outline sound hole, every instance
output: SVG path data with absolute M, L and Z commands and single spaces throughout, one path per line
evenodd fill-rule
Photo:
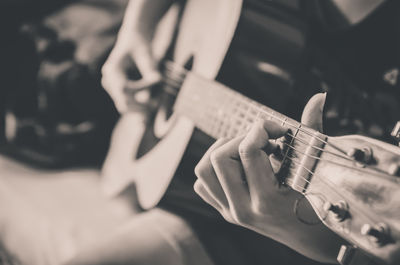
M 160 96 L 160 104 L 157 113 L 155 117 L 154 133 L 156 137 L 161 138 L 169 131 L 174 122 L 173 110 L 173 106 L 180 88 L 183 82 L 186 75 L 186 71 L 188 71 L 192 69 L 194 58 L 192 55 L 186 62 L 183 67 L 186 70 L 183 70 L 181 66 L 173 63 L 165 64 L 164 70 L 165 82 L 163 83 L 162 92 Z
M 152 113 L 147 126 L 146 131 L 141 142 L 138 150 L 136 159 L 138 159 L 151 150 L 162 138 L 169 130 L 172 125 L 173 127 L 173 106 L 178 92 L 183 82 L 185 76 L 181 67 L 171 68 L 164 67 L 162 70 L 165 76 L 165 81 L 161 86 L 160 93 L 157 97 L 159 98 L 159 105 L 158 110 L 154 113 Z M 184 65 L 184 69 L 190 71 L 192 68 L 194 60 L 194 56 L 191 56 Z

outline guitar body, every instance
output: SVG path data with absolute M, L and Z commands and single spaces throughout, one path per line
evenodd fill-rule
M 146 131 L 146 117 L 139 113 L 130 113 L 123 115 L 114 130 L 109 151 L 102 169 L 103 183 L 103 188 L 107 195 L 116 195 L 134 181 L 140 205 L 145 209 L 154 207 L 162 197 L 174 175 L 193 132 L 194 125 L 189 119 L 172 115 L 171 121 L 162 121 L 163 125 L 155 124 L 156 128 L 168 126 L 167 128 L 162 128 L 163 133 L 155 135 L 162 137 L 153 148 L 137 159 L 138 150 Z M 175 64 L 183 66 L 190 58 L 195 58 L 191 70 L 208 79 L 214 79 L 218 72 L 232 39 L 240 13 L 242 0 L 188 0 L 179 25 L 179 31 L 174 50 L 173 60 Z
M 127 113 L 121 117 L 113 132 L 111 143 L 106 159 L 101 172 L 103 178 L 102 181 L 103 190 L 109 196 L 114 196 L 123 190 L 131 184 L 135 183 L 139 201 L 142 207 L 146 209 L 154 206 L 161 198 L 169 184 L 181 159 L 193 132 L 194 126 L 190 120 L 183 117 L 176 120 L 173 125 L 164 138 L 159 141 L 150 151 L 136 159 L 138 155 L 142 141 L 147 141 L 147 144 L 153 145 L 148 140 L 144 140 L 145 134 L 149 133 L 145 122 L 146 118 L 142 113 Z

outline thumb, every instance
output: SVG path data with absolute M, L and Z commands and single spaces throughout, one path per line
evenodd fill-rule
M 132 55 L 134 61 L 137 66 L 139 71 L 143 78 L 144 79 L 153 79 L 154 77 L 155 76 L 160 75 L 158 67 L 158 60 L 155 58 L 153 53 L 151 44 L 146 44 L 148 45 L 140 45 L 133 50 Z
M 319 131 L 322 132 L 323 128 L 323 111 L 326 99 L 326 93 L 318 93 L 313 96 L 308 102 L 305 107 L 302 114 L 301 123 L 309 127 Z
M 133 91 L 137 91 L 152 86 L 157 83 L 158 83 L 162 80 L 162 76 L 158 68 L 158 62 L 154 57 L 152 53 L 150 44 L 146 46 L 140 45 L 135 48 L 131 55 L 133 60 L 137 67 L 141 75 L 141 80 L 128 80 L 125 86 L 127 90 Z

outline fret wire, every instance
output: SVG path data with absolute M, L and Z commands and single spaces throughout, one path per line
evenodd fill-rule
M 220 106 L 221 111 L 219 116 L 221 120 L 220 135 L 223 137 L 227 131 L 230 125 L 230 121 L 231 120 L 227 119 L 227 113 L 229 113 L 229 108 L 228 110 L 229 104 L 229 95 L 228 95 L 225 93 L 221 93 L 221 101 Z
M 249 110 L 249 101 L 241 95 L 239 94 L 237 95 L 240 95 L 239 98 L 241 100 L 241 104 L 239 105 L 240 119 L 239 121 L 240 123 L 239 127 L 241 127 L 243 131 L 244 132 L 248 131 L 249 127 L 249 124 L 246 119 L 248 110 Z
M 301 127 L 301 124 L 299 124 L 296 130 L 296 131 L 291 138 L 289 145 L 290 146 L 294 146 L 294 142 Z M 287 149 L 284 156 L 282 160 L 282 165 L 285 165 L 285 161 L 288 157 L 290 151 L 291 150 Z M 289 172 L 288 177 L 287 175 L 286 179 L 290 179 L 291 172 Z M 297 168 L 296 170 L 293 171 L 296 172 L 297 172 Z
M 213 112 L 213 114 L 215 118 L 212 129 L 212 131 L 214 135 L 218 136 L 220 135 L 221 121 L 219 115 L 215 115 L 216 112 L 217 114 L 220 110 L 221 109 L 217 106 L 217 102 L 221 99 L 219 99 L 219 95 L 215 92 L 217 91 L 209 91 L 211 96 L 211 100 L 209 101 L 213 101 L 212 104 L 214 105 L 213 108 L 210 108 L 207 110 Z M 214 108 L 215 105 L 215 110 Z
M 244 120 L 248 127 L 249 126 L 253 124 L 253 121 L 250 121 L 250 114 L 251 106 L 251 102 L 247 102 L 246 105 L 246 110 L 244 116 Z
M 232 104 L 230 104 L 229 112 L 232 113 L 234 113 L 234 115 L 229 117 L 228 122 L 229 125 L 227 126 L 226 135 L 231 136 L 233 130 L 237 130 L 237 103 L 236 105 L 237 99 L 237 95 L 233 94 L 230 94 L 229 99 Z
M 282 118 L 283 116 L 285 120 L 284 124 L 286 124 L 289 126 L 294 127 L 296 126 L 292 124 L 298 124 L 298 122 L 293 120 L 289 119 L 283 115 L 278 115 L 274 113 L 271 109 L 267 108 L 266 108 L 262 111 L 256 112 L 256 117 L 260 117 L 265 115 L 271 119 L 275 119 L 282 122 Z M 293 144 L 293 139 L 297 137 L 300 143 L 300 138 L 303 139 L 305 138 L 305 135 L 310 135 L 313 131 L 307 128 L 302 128 L 300 134 L 300 127 L 298 127 L 296 131 L 296 136 L 292 138 L 291 144 L 292 142 Z M 201 101 L 197 100 L 198 101 L 194 100 L 191 104 L 187 104 L 189 107 L 188 109 L 192 110 L 196 110 L 196 105 L 203 105 L 201 104 L 197 104 Z M 205 96 L 201 94 L 197 96 L 202 100 Z M 191 98 L 190 93 L 187 93 L 186 98 Z M 222 120 L 224 119 L 223 114 L 222 116 L 218 118 L 218 120 Z M 214 102 L 213 103 L 213 104 L 218 106 L 218 100 Z M 226 91 L 225 87 L 221 87 L 221 91 Z M 317 137 L 320 141 L 326 143 L 326 141 Z M 202 126 L 207 132 L 207 128 L 208 129 L 206 125 Z M 182 111 L 186 110 L 183 108 L 186 104 L 184 105 L 179 105 L 182 107 Z M 253 105 L 259 108 L 258 109 L 261 107 L 256 104 Z M 215 87 L 216 90 L 220 88 L 220 87 Z M 218 96 L 219 91 L 215 92 Z M 227 92 L 227 94 L 229 94 L 234 95 L 234 94 Z M 223 97 L 219 97 L 219 99 L 225 98 Z M 337 151 L 344 152 L 340 150 L 339 150 Z M 304 140 L 305 142 L 308 140 Z M 198 112 L 193 111 L 196 113 Z M 234 132 L 231 133 L 234 134 Z
M 230 94 L 231 98 L 225 96 L 219 97 L 213 96 L 214 100 L 205 106 L 204 110 L 207 114 L 203 120 L 203 124 L 198 127 L 205 129 L 203 130 L 208 131 L 211 123 L 212 127 L 212 134 L 215 138 L 219 138 L 225 134 L 230 137 L 238 136 L 239 132 L 244 131 L 246 124 L 251 124 L 247 120 L 247 118 L 255 106 L 257 111 L 257 105 L 250 102 L 242 101 L 240 97 L 233 94 L 234 95 Z M 238 113 L 244 109 L 247 110 L 244 115 L 241 119 L 243 126 L 238 126 L 237 120 L 223 122 L 227 120 L 224 114 L 229 111 L 230 102 L 234 102 L 233 106 L 236 108 Z M 206 117 L 212 117 L 215 111 L 215 106 L 219 106 L 218 110 L 224 109 L 228 109 L 228 111 L 221 110 L 223 114 L 219 115 L 214 120 Z M 264 113 L 272 119 L 280 120 L 279 116 L 272 112 L 266 112 L 270 109 L 263 109 Z M 290 144 L 294 144 L 293 143 L 294 138 L 298 137 L 301 126 L 299 126 L 296 130 L 294 137 L 291 140 Z M 289 119 L 286 116 L 283 120 L 281 120 L 283 127 Z M 256 116 L 259 116 L 263 113 L 260 111 L 256 112 Z M 283 161 L 287 159 L 288 154 L 287 154 Z M 292 179 L 289 174 L 288 179 Z M 247 106 L 243 107 L 244 103 Z M 202 103 L 198 105 L 203 106 Z M 189 106 L 194 104 L 188 104 Z M 192 108 L 198 104 L 195 104 Z M 198 114 L 198 111 L 194 112 Z
M 209 103 L 203 112 L 217 111 L 211 107 L 218 106 L 217 110 L 222 109 L 222 114 L 218 116 L 218 123 L 214 123 L 213 126 L 214 134 L 221 135 L 221 133 L 227 132 L 231 135 L 236 135 L 236 131 L 240 133 L 244 132 L 247 128 L 246 126 L 254 122 L 254 118 L 262 118 L 272 120 L 282 121 L 281 117 L 271 109 L 251 100 L 245 100 L 248 99 L 236 92 L 230 90 L 223 86 L 208 86 L 204 86 L 200 92 L 198 88 L 191 88 L 200 99 L 205 97 L 199 94 L 206 91 L 214 95 L 205 98 L 214 98 L 213 102 Z M 240 117 L 239 119 L 242 123 L 240 127 L 238 122 L 233 119 L 227 121 L 227 113 L 234 115 L 232 116 Z M 232 113 L 241 111 L 241 109 L 245 109 L 247 111 L 241 116 L 232 114 Z M 285 125 L 294 122 L 283 115 L 285 121 L 281 123 Z M 200 100 L 195 101 L 191 104 L 196 105 L 203 105 L 204 101 L 199 104 Z M 186 89 L 188 93 L 186 97 L 191 99 L 190 91 Z M 207 123 L 207 119 L 205 118 L 202 122 Z M 206 123 L 203 127 L 209 127 Z M 244 106 L 240 107 L 240 102 Z M 190 106 L 191 110 L 195 106 Z M 256 115 L 251 115 L 254 111 Z M 288 125 L 293 127 L 293 124 Z
M 286 122 L 288 118 L 286 116 L 282 122 L 282 127 L 284 127 Z
M 215 112 L 218 113 L 222 113 L 218 115 L 215 115 L 217 119 L 216 118 L 216 123 L 215 134 L 219 136 L 219 138 L 222 134 L 222 128 L 224 123 L 223 114 L 222 106 L 221 105 L 223 101 L 223 99 L 221 96 L 221 94 L 220 94 L 214 97 L 214 99 L 216 108 Z
M 171 61 L 167 61 L 166 64 L 167 68 L 173 69 L 170 71 L 173 72 L 178 72 L 183 74 L 181 75 L 187 75 L 188 71 L 187 70 Z M 228 91 L 231 93 L 238 93 L 233 91 L 232 91 L 228 88 L 224 86 L 220 86 L 215 89 L 219 89 L 221 91 Z M 304 133 L 309 135 L 312 136 L 312 132 L 306 129 L 303 129 Z M 318 137 L 319 140 L 325 143 L 329 144 L 324 140 Z M 337 148 L 339 152 L 344 153 L 346 153 L 344 151 Z M 295 125 L 286 123 L 290 125 L 288 126 L 295 127 Z M 268 113 L 266 114 L 272 118 L 270 113 L 266 112 Z M 295 121 L 295 124 L 299 122 Z M 279 118 L 275 118 L 278 120 L 279 120 Z M 292 120 L 289 121 L 293 122 Z
M 300 129 L 301 126 L 299 125 L 296 131 L 291 138 L 289 145 L 293 145 L 294 139 L 295 139 L 297 134 Z M 282 164 L 284 162 L 288 155 L 289 151 L 289 149 L 288 149 L 285 154 L 282 160 Z
M 229 132 L 234 125 L 233 122 L 232 115 L 227 115 L 226 119 L 226 123 L 225 130 L 221 133 L 225 136 L 230 136 L 230 132 Z M 227 97 L 226 95 L 227 100 L 227 104 L 224 106 L 226 113 L 233 113 L 233 108 L 234 108 L 232 103 L 234 100 L 233 94 L 227 93 Z

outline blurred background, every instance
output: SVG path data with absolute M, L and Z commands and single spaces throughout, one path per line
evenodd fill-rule
M 128 0 L 2 0 L 0 6 L 0 153 L 40 167 L 58 168 L 80 166 L 101 166 L 107 150 L 112 129 L 119 116 L 111 100 L 100 84 L 100 70 L 114 44 Z M 310 5 L 321 17 L 317 22 L 313 41 L 321 45 L 323 52 L 307 42 L 307 48 L 301 47 L 302 56 L 307 59 L 306 63 L 313 62 L 315 67 L 311 69 L 311 78 L 302 76 L 298 80 L 304 90 L 317 91 L 321 90 L 329 92 L 326 114 L 325 132 L 330 135 L 361 134 L 391 142 L 390 130 L 398 119 L 397 114 L 399 110 L 397 84 L 384 81 L 387 75 L 393 72 L 393 62 L 397 57 L 392 52 L 397 42 L 398 28 L 393 27 L 398 21 L 396 1 L 391 1 L 383 8 L 355 27 L 343 26 L 336 16 L 324 11 L 330 2 L 310 1 Z M 296 109 L 288 114 L 299 119 L 300 111 Z M 282 51 L 272 49 L 271 54 L 282 54 Z
M 0 50 L 0 137 L 1 146 L 0 152 L 36 166 L 54 168 L 77 166 L 100 166 L 107 150 L 111 131 L 117 119 L 118 115 L 111 100 L 100 85 L 100 70 L 112 47 L 121 23 L 127 0 L 6 0 L 0 2 L 0 29 L 1 33 Z

